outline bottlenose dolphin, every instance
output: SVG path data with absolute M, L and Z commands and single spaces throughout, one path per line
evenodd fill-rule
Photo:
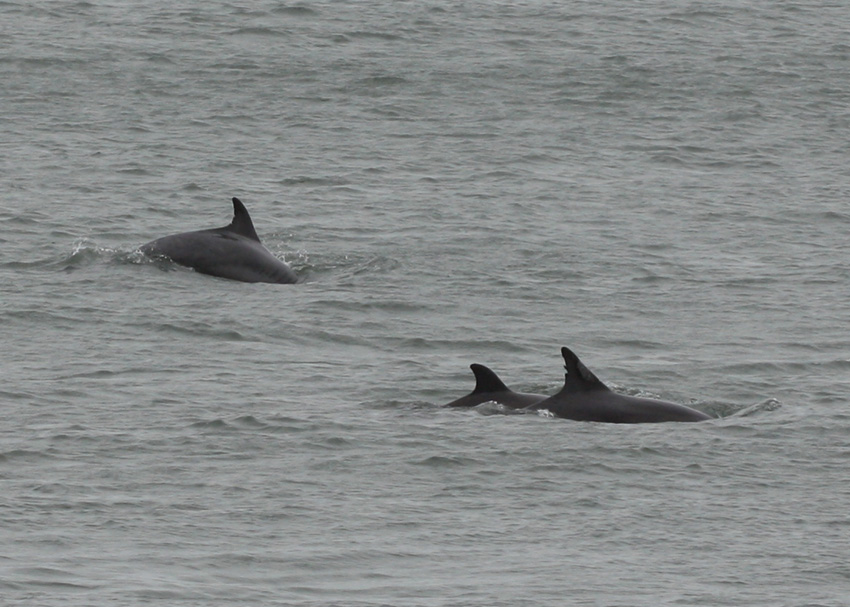
M 233 221 L 226 227 L 181 233 L 164 237 L 143 245 L 140 250 L 147 255 L 167 257 L 177 264 L 189 267 L 201 273 L 246 282 L 259 282 L 284 284 L 297 282 L 297 276 L 290 268 L 263 246 L 256 232 L 249 214 L 241 201 L 235 197 L 231 199 L 234 207 Z
M 650 423 L 680 421 L 678 422 L 693 422 L 711 419 L 709 415 L 682 405 L 658 400 L 628 396 L 615 393 L 598 379 L 579 359 L 570 349 L 563 347 L 561 351 L 565 361 L 566 374 L 564 387 L 556 395 L 525 408 L 531 410 L 546 410 L 559 417 L 579 421 L 589 421 L 615 423 Z
M 524 408 L 547 398 L 544 394 L 520 393 L 510 390 L 494 372 L 486 366 L 473 363 L 470 367 L 476 377 L 476 385 L 474 390 L 469 394 L 447 404 L 446 407 L 473 407 L 483 403 L 493 401 L 512 409 Z

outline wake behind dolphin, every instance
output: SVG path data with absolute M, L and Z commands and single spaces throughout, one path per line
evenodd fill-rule
M 617 423 L 693 422 L 711 419 L 709 415 L 683 405 L 652 399 L 634 397 L 615 393 L 598 379 L 579 359 L 570 349 L 563 347 L 561 351 L 567 372 L 564 386 L 558 394 L 525 408 L 529 410 L 547 410 L 556 416 L 572 420 Z
M 257 282 L 281 284 L 295 283 L 298 277 L 287 265 L 276 257 L 261 243 L 247 210 L 240 200 L 233 197 L 234 215 L 232 222 L 226 227 L 181 233 L 160 238 L 144 245 L 139 249 L 147 255 L 165 257 L 180 265 L 192 268 L 199 273 L 246 282 Z

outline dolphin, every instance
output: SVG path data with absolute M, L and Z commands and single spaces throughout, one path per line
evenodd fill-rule
M 235 196 L 232 200 L 234 208 L 233 221 L 226 227 L 181 233 L 160 238 L 143 245 L 140 249 L 144 254 L 154 257 L 165 257 L 180 265 L 186 266 L 204 274 L 246 282 L 258 282 L 282 284 L 295 283 L 298 277 L 287 265 L 276 257 L 261 243 L 245 205 Z
M 551 397 L 527 407 L 528 410 L 547 410 L 556 416 L 572 420 L 614 423 L 652 423 L 677 421 L 682 422 L 694 422 L 712 419 L 709 415 L 683 405 L 652 399 L 634 397 L 615 393 L 598 379 L 579 359 L 570 349 L 563 347 L 561 352 L 565 361 L 566 374 L 564 387 L 557 393 Z
M 486 366 L 473 363 L 470 367 L 476 377 L 476 385 L 474 390 L 469 394 L 447 404 L 446 407 L 473 407 L 483 403 L 493 401 L 511 409 L 518 409 L 525 408 L 547 398 L 543 395 L 530 393 L 520 393 L 510 390 L 494 372 Z

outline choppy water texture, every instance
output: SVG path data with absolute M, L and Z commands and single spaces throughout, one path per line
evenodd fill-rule
M 850 15 L 845 6 L 797 2 L 225 2 L 11 1 L 0 2 L 0 99 L 2 424 L 0 443 L 0 605 L 571 605 L 840 606 L 850 597 L 849 371 Z M 632 426 L 578 423 L 531 414 L 509 415 L 490 404 L 462 412 L 438 406 L 472 390 L 471 362 L 490 365 L 516 390 L 552 393 L 562 384 L 561 345 L 571 346 L 597 375 L 618 390 L 687 403 L 719 418 L 705 423 Z M 303 277 L 299 285 L 249 285 L 213 278 L 141 258 L 138 245 L 168 233 L 226 225 L 233 195 L 244 200 L 265 243 Z

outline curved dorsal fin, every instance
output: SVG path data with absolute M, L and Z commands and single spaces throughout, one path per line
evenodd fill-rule
M 510 391 L 498 376 L 490 369 L 483 365 L 473 363 L 470 367 L 474 374 L 476 379 L 476 385 L 472 394 Z
M 599 389 L 610 390 L 607 386 L 600 381 L 580 360 L 575 353 L 566 347 L 562 347 L 561 352 L 565 362 L 566 373 L 564 389 L 572 391 L 599 390 Z
M 230 225 L 225 228 L 225 230 L 231 231 L 243 236 L 254 240 L 260 243 L 260 240 L 256 232 L 249 214 L 243 203 L 237 198 L 233 196 L 232 200 L 234 208 L 234 216 Z

